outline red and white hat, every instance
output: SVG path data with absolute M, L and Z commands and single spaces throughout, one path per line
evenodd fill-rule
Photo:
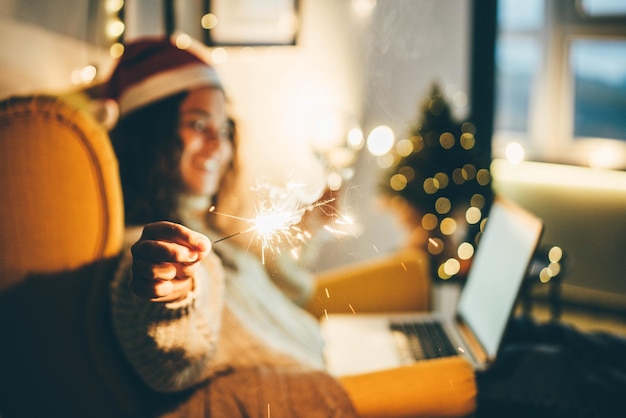
M 105 88 L 105 94 L 118 103 L 120 118 L 135 110 L 177 93 L 204 86 L 223 87 L 213 67 L 191 48 L 180 48 L 168 37 L 138 39 L 127 44 L 124 53 L 118 62 Z

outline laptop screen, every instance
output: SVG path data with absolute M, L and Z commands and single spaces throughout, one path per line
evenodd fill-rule
M 457 315 L 470 328 L 484 348 L 488 357 L 492 359 L 496 355 L 507 324 L 513 309 L 523 280 L 526 275 L 529 263 L 539 241 L 543 227 L 542 221 L 511 202 L 497 197 L 491 208 L 484 230 L 477 247 L 468 276 L 457 307 Z

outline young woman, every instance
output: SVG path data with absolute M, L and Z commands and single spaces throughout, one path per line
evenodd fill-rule
M 112 314 L 115 333 L 126 356 L 144 382 L 158 392 L 177 392 L 196 386 L 228 371 L 256 368 L 271 368 L 295 371 L 320 371 L 323 366 L 321 337 L 316 319 L 300 308 L 294 300 L 306 301 L 312 289 L 311 274 L 304 271 L 285 279 L 294 296 L 290 298 L 277 286 L 258 257 L 225 240 L 212 248 L 212 241 L 224 235 L 211 224 L 210 207 L 216 204 L 218 193 L 225 199 L 225 180 L 234 172 L 236 148 L 234 126 L 227 113 L 227 99 L 214 69 L 194 52 L 176 47 L 169 39 L 145 39 L 130 43 L 107 84 L 108 95 L 119 103 L 120 120 L 110 134 L 119 162 L 124 198 L 128 247 L 111 287 Z

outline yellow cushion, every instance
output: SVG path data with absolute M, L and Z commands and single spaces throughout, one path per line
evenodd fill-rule
M 414 248 L 406 248 L 393 253 L 339 267 L 320 273 L 316 278 L 316 289 L 307 307 L 308 311 L 319 317 L 327 313 L 422 311 L 430 309 L 430 282 L 428 258 L 424 252 Z
M 346 390 L 360 416 L 366 418 L 423 417 L 457 417 L 471 415 L 475 410 L 476 386 L 473 369 L 468 361 L 460 357 L 450 357 L 424 361 L 411 365 L 383 371 L 359 375 L 342 377 L 340 381 Z

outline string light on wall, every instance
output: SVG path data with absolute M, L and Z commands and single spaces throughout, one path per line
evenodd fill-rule
M 90 42 L 94 43 L 97 49 L 106 46 L 109 48 L 109 54 L 114 58 L 118 58 L 123 52 L 123 46 L 121 40 L 125 30 L 125 26 L 120 14 L 123 14 L 124 0 L 107 0 L 106 2 L 97 4 L 98 9 L 97 18 L 93 19 L 86 19 L 88 30 L 84 41 L 87 49 L 91 49 L 87 46 Z M 92 61 L 83 66 L 72 71 L 70 76 L 72 84 L 76 86 L 86 86 L 91 84 L 95 80 L 98 75 L 99 68 L 98 49 L 95 53 L 91 52 L 87 54 L 91 57 L 86 60 Z
M 123 21 L 124 1 L 122 0 L 108 0 L 105 2 L 106 24 L 106 34 L 111 44 L 109 49 L 110 55 L 114 58 L 118 58 L 122 55 L 124 50 L 123 43 L 123 36 L 126 28 Z
M 88 64 L 81 68 L 73 71 L 71 75 L 71 80 L 74 85 L 81 85 L 81 84 L 85 85 L 91 83 L 94 79 L 97 73 L 97 69 L 94 65 Z
M 211 13 L 207 13 L 202 16 L 201 21 L 201 27 L 206 30 L 211 30 L 217 27 L 218 21 L 217 17 L 215 14 Z

